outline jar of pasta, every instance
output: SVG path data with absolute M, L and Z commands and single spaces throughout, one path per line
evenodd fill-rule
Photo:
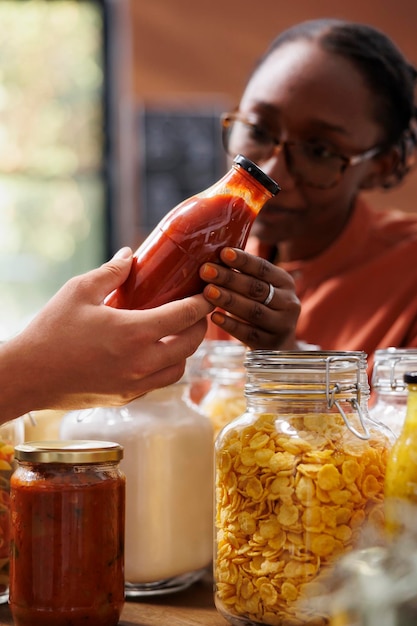
M 121 407 L 105 407 L 72 412 L 63 417 L 59 435 L 64 438 L 102 438 L 116 441 L 124 446 L 124 457 L 121 466 L 126 476 L 125 594 L 129 598 L 152 596 L 176 592 L 184 589 L 203 576 L 211 566 L 213 548 L 213 431 L 210 421 L 190 399 L 188 384 L 184 378 L 180 382 L 151 392 Z
M 417 370 L 417 349 L 407 348 L 396 348 L 392 348 L 376 350 L 371 385 L 374 398 L 369 410 L 371 418 L 381 421 L 390 428 L 397 437 L 401 432 L 405 419 L 407 406 L 407 386 L 404 380 L 404 374 L 410 371 Z
M 381 537 L 384 529 L 384 477 L 387 458 L 392 442 L 389 431 L 369 421 L 367 406 L 369 395 L 366 355 L 361 352 L 329 352 L 315 351 L 281 352 L 253 351 L 246 354 L 247 381 L 245 387 L 247 411 L 223 429 L 215 444 L 216 470 L 215 530 L 216 540 L 214 560 L 215 600 L 218 610 L 230 623 L 238 625 L 263 624 L 278 626 L 324 625 L 330 623 L 327 614 L 317 610 L 311 600 L 318 593 L 324 576 L 339 557 L 361 542 L 362 535 Z
M 11 478 L 11 516 L 10 606 L 15 626 L 60 626 L 67 624 L 78 626 L 89 624 L 96 626 L 114 626 L 118 624 L 124 601 L 124 546 L 125 478 L 118 467 L 124 451 L 118 443 L 99 441 L 46 441 L 20 444 L 15 449 L 17 467 Z
M 14 446 L 24 441 L 24 422 L 23 417 L 6 422 L 0 426 L 0 603 L 7 603 L 9 598 L 9 566 L 10 544 L 10 479 L 15 467 L 14 456 Z
M 188 375 L 192 381 L 192 385 L 194 396 L 204 414 L 211 420 L 215 437 L 226 424 L 243 413 L 246 406 L 244 391 L 244 386 L 246 378 L 246 371 L 244 365 L 244 359 L 247 348 L 239 342 L 226 340 L 205 340 L 193 356 L 188 359 L 187 368 Z

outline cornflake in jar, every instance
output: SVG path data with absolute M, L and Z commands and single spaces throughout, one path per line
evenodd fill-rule
M 388 432 L 368 421 L 366 403 L 369 392 L 366 375 L 366 359 L 362 353 L 297 353 L 256 351 L 247 354 L 248 381 L 246 385 L 247 412 L 223 429 L 216 442 L 216 494 L 215 517 L 216 544 L 214 566 L 216 607 L 231 624 L 267 624 L 271 626 L 325 625 L 329 623 L 329 616 L 319 611 L 311 599 L 322 593 L 321 582 L 324 574 L 344 554 L 360 543 L 363 531 L 373 529 L 374 539 L 382 536 L 384 525 L 383 502 L 385 468 L 391 443 Z

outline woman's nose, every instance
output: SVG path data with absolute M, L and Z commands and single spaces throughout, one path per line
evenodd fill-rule
M 289 169 L 283 144 L 278 144 L 269 158 L 260 165 L 263 171 L 277 182 L 280 186 L 282 191 L 287 191 L 292 189 L 296 186 L 296 182 Z

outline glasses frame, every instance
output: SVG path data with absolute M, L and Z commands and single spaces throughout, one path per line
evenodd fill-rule
M 252 122 L 238 112 L 223 113 L 221 117 L 222 139 L 224 149 L 227 154 L 232 157 L 237 156 L 228 151 L 226 136 L 228 130 L 233 122 L 238 121 L 247 126 L 257 130 L 261 130 L 267 139 L 271 141 L 271 151 L 267 158 L 271 158 L 279 148 L 283 152 L 286 164 L 290 174 L 307 186 L 319 189 L 328 189 L 337 185 L 346 169 L 371 159 L 383 152 L 384 148 L 381 146 L 374 146 L 364 151 L 349 157 L 335 152 L 330 152 L 331 156 L 340 159 L 340 171 L 336 180 L 328 185 L 316 185 L 306 181 L 298 174 L 292 172 L 291 162 L 288 155 L 288 146 L 296 146 L 304 145 L 309 142 L 297 141 L 283 141 L 277 138 L 258 124 Z

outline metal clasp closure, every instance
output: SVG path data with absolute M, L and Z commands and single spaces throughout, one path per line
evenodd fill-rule
M 402 391 L 406 390 L 406 386 L 403 380 L 403 375 L 407 368 L 407 364 L 410 363 L 410 367 L 414 367 L 416 363 L 416 357 L 399 356 L 398 358 L 387 359 L 384 363 L 375 363 L 372 375 L 372 386 L 376 389 L 389 385 L 389 388 L 393 391 Z M 388 378 L 384 378 L 384 374 L 389 376 Z
M 336 406 L 347 427 L 354 435 L 363 440 L 369 440 L 370 434 L 364 420 L 364 416 L 360 404 L 361 379 L 360 378 L 360 359 L 355 356 L 348 357 L 344 355 L 342 361 L 347 360 L 357 364 L 357 376 L 355 384 L 342 385 L 336 382 L 332 384 L 330 375 L 332 363 L 342 360 L 339 356 L 330 356 L 326 358 L 326 395 L 327 405 L 329 409 Z M 345 399 L 357 413 L 363 432 L 358 431 L 350 422 L 341 404 L 341 401 L 337 399 L 337 394 L 346 393 L 350 392 L 355 393 L 355 397 Z

